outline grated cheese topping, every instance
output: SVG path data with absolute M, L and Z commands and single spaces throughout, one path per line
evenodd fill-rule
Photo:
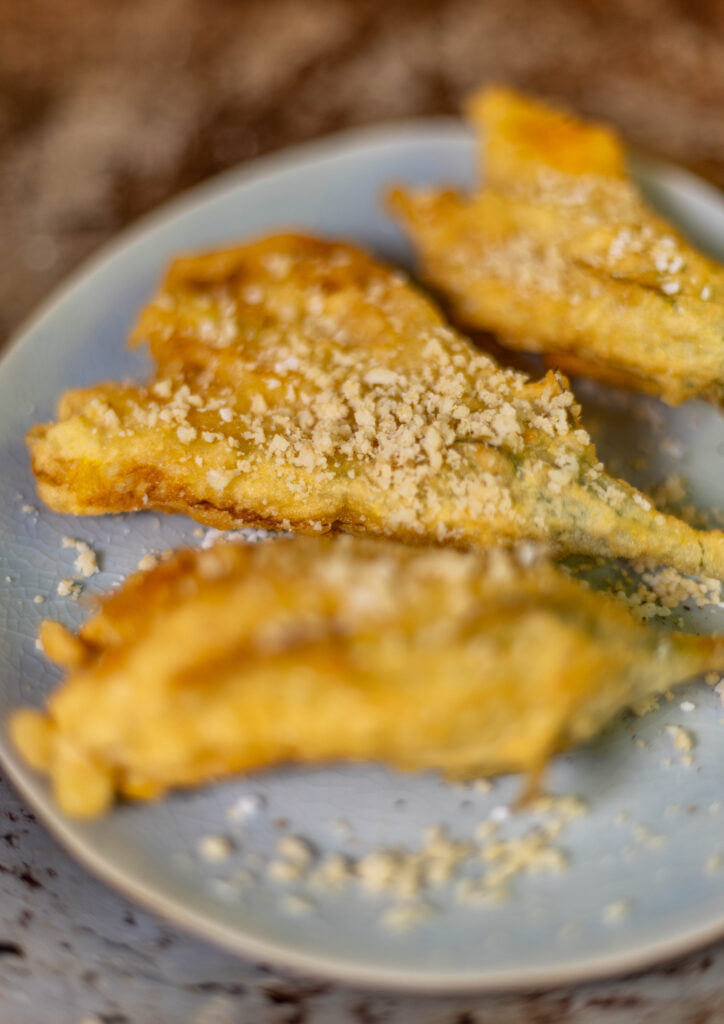
M 114 393 L 95 400 L 85 412 L 102 431 L 110 409 L 119 419 L 122 431 L 130 434 L 166 423 L 180 446 L 174 459 L 195 461 L 212 503 L 232 503 L 234 491 L 252 474 L 270 475 L 289 496 L 289 505 L 312 499 L 324 485 L 354 490 L 358 482 L 381 493 L 394 492 L 395 504 L 384 512 L 382 530 L 422 533 L 434 524 L 440 541 L 454 538 L 465 522 L 504 517 L 512 523 L 527 515 L 516 495 L 561 494 L 572 481 L 583 480 L 601 499 L 617 504 L 629 494 L 602 480 L 589 437 L 578 421 L 580 409 L 562 376 L 552 373 L 536 383 L 519 371 L 504 368 L 448 326 L 433 307 L 398 275 L 355 252 L 330 244 L 311 257 L 306 250 L 265 254 L 263 277 L 248 303 L 250 279 L 262 273 L 250 255 L 242 258 L 241 289 L 232 273 L 202 291 L 173 276 L 145 315 L 152 346 L 198 345 L 203 369 L 171 360 L 141 401 Z M 284 522 L 285 514 L 268 504 L 266 517 Z

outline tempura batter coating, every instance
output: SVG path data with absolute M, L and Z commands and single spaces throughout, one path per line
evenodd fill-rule
M 108 384 L 65 395 L 60 406 L 60 422 L 31 429 L 29 439 L 40 496 L 56 511 L 88 514 L 149 508 L 186 512 L 202 523 L 224 528 L 247 524 L 318 533 L 339 529 L 468 547 L 530 539 L 548 542 L 558 551 L 649 557 L 688 572 L 724 577 L 724 533 L 699 531 L 655 511 L 645 496 L 603 472 L 564 377 L 551 373 L 537 382 L 518 372 L 504 369 L 445 324 L 439 310 L 401 276 L 349 246 L 283 234 L 234 249 L 175 261 L 155 301 L 141 315 L 134 339 L 148 339 L 158 367 L 150 387 Z
M 50 698 L 46 712 L 21 710 L 10 721 L 13 740 L 32 765 L 50 775 L 60 805 L 69 814 L 90 816 L 104 812 L 117 794 L 139 798 L 282 762 L 319 762 L 339 758 L 384 760 L 405 770 L 438 769 L 453 777 L 513 770 L 537 773 L 554 751 L 592 736 L 623 706 L 724 662 L 724 651 L 719 640 L 659 633 L 637 622 L 625 607 L 582 586 L 547 563 L 521 568 L 512 556 L 496 549 L 487 555 L 343 538 L 283 540 L 258 545 L 222 544 L 207 551 L 183 551 L 151 571 L 131 576 L 74 637 L 56 623 L 46 623 L 41 636 L 48 654 L 69 667 L 64 682 Z
M 626 173 L 623 145 L 610 129 L 582 121 L 504 89 L 487 89 L 473 97 L 469 110 L 480 136 L 484 181 L 475 194 L 466 198 L 452 191 L 396 189 L 389 204 L 417 248 L 426 278 L 448 299 L 459 323 L 496 332 L 507 347 L 546 353 L 556 367 L 657 396 L 674 405 L 697 396 L 720 402 L 724 399 L 724 268 L 694 250 L 671 225 L 651 211 Z

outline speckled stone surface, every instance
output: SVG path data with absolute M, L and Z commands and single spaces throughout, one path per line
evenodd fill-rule
M 724 4 L 719 0 L 566 0 L 271 0 L 0 0 L 0 339 L 18 324 L 48 289 L 84 257 L 135 217 L 205 177 L 265 152 L 349 125 L 434 113 L 457 113 L 465 93 L 482 80 L 505 80 L 570 103 L 583 112 L 612 119 L 631 142 L 691 166 L 718 183 L 724 183 Z
M 76 0 L 0 1 L 0 344 L 50 288 L 86 256 L 134 218 L 203 178 L 268 151 L 352 124 L 458 110 L 462 96 L 480 80 L 508 80 L 617 122 L 630 141 L 686 164 L 724 185 L 724 2 L 675 0 L 461 0 L 378 3 L 368 0 Z M 358 992 L 316 982 L 286 978 L 215 950 L 167 926 L 116 896 L 69 859 L 4 783 L 0 783 L 0 1021 L 4 1024 L 177 1024 L 695 1024 L 724 1023 L 724 945 L 636 978 L 537 996 L 429 999 Z

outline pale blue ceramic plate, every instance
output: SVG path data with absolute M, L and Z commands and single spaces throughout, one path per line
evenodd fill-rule
M 176 796 L 150 806 L 121 806 L 98 823 L 80 824 L 57 814 L 44 783 L 18 760 L 2 731 L 0 752 L 8 774 L 68 848 L 108 882 L 179 923 L 247 956 L 352 982 L 430 991 L 540 987 L 632 970 L 724 934 L 724 872 L 705 872 L 704 863 L 724 849 L 723 813 L 718 810 L 724 776 L 724 709 L 715 691 L 694 682 L 682 696 L 643 720 L 623 721 L 598 742 L 556 762 L 549 778 L 552 791 L 585 796 L 591 813 L 573 823 L 560 840 L 571 862 L 562 874 L 520 878 L 509 902 L 476 909 L 456 903 L 447 887 L 432 894 L 435 914 L 408 932 L 396 935 L 377 924 L 389 901 L 349 887 L 341 893 L 312 893 L 313 909 L 295 916 L 260 867 L 284 830 L 304 835 L 321 851 L 346 850 L 355 855 L 382 844 L 418 847 L 424 827 L 445 822 L 453 835 L 466 837 L 493 809 L 510 803 L 518 780 L 500 779 L 489 794 L 452 788 L 431 776 L 407 777 L 375 767 L 284 770 Z M 233 171 L 173 203 L 125 235 L 73 278 L 23 331 L 4 360 L 0 377 L 0 720 L 21 703 L 41 703 L 57 676 L 34 646 L 39 619 L 51 615 L 75 626 L 85 613 L 82 604 L 56 596 L 57 582 L 72 573 L 73 552 L 61 547 L 62 535 L 85 539 L 99 552 L 102 571 L 87 584 L 87 593 L 106 589 L 133 568 L 147 550 L 199 542 L 188 519 L 143 514 L 82 520 L 51 514 L 37 500 L 22 437 L 33 422 L 50 417 L 60 391 L 106 378 L 144 374 L 145 356 L 126 352 L 123 340 L 139 306 L 146 300 L 167 258 L 180 250 L 213 245 L 292 225 L 362 244 L 389 260 L 408 262 L 408 249 L 380 206 L 380 191 L 389 181 L 470 183 L 473 173 L 473 144 L 460 124 L 436 121 L 349 133 Z M 629 399 L 586 384 L 580 392 L 603 456 L 646 454 L 646 470 L 620 469 L 638 482 L 682 471 L 703 508 L 724 504 L 724 416 L 698 404 L 673 412 L 645 399 Z M 647 163 L 637 170 L 651 197 L 701 243 L 724 258 L 724 204 L 717 192 L 677 170 Z M 235 836 L 235 849 L 227 861 L 211 866 L 195 854 L 200 837 L 221 832 Z M 682 767 L 663 726 L 682 723 L 697 736 L 691 768 Z M 241 793 L 264 798 L 241 825 L 228 822 L 225 811 Z M 237 891 L 218 884 L 244 866 L 256 881 Z M 714 628 L 712 613 L 688 615 L 693 628 Z M 603 908 L 622 902 L 627 911 L 608 921 Z M 638 826 L 645 826 L 662 840 L 646 843 Z M 521 828 L 526 820 L 503 822 L 503 833 Z M 685 712 L 679 705 L 685 696 L 697 707 Z M 349 835 L 331 823 L 347 818 Z M 296 883 L 288 891 L 305 896 L 305 886 Z

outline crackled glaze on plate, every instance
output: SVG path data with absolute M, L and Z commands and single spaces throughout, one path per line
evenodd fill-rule
M 719 810 L 724 762 L 724 709 L 716 692 L 697 682 L 645 719 L 626 719 L 590 746 L 555 761 L 548 780 L 551 792 L 582 795 L 591 813 L 571 823 L 560 841 L 571 862 L 562 874 L 519 878 L 510 902 L 475 908 L 456 903 L 449 888 L 431 894 L 436 913 L 406 934 L 381 930 L 377 919 L 390 901 L 350 886 L 341 893 L 315 892 L 311 911 L 292 915 L 280 894 L 308 894 L 300 882 L 283 888 L 260 869 L 285 833 L 303 834 L 322 852 L 341 851 L 356 856 L 380 845 L 419 848 L 424 827 L 444 823 L 454 836 L 469 837 L 477 823 L 515 797 L 518 779 L 500 779 L 488 794 L 448 786 L 432 775 L 404 776 L 374 765 L 274 771 L 143 805 L 122 805 L 97 823 L 70 822 L 54 809 L 44 782 L 19 761 L 2 730 L 0 754 L 12 779 L 65 844 L 94 871 L 145 904 L 219 943 L 252 957 L 353 982 L 434 991 L 541 987 L 633 969 L 724 934 L 724 871 L 705 872 L 705 861 L 724 850 L 724 810 Z M 386 259 L 408 263 L 410 253 L 380 207 L 380 190 L 391 181 L 471 183 L 473 172 L 473 143 L 458 123 L 425 122 L 341 135 L 224 175 L 148 219 L 89 265 L 29 324 L 3 362 L 0 389 L 0 718 L 21 703 L 41 703 L 57 676 L 34 646 L 38 622 L 49 615 L 75 626 L 85 614 L 83 603 L 56 596 L 58 580 L 73 575 L 74 551 L 61 547 L 63 535 L 88 541 L 98 553 L 101 572 L 84 583 L 85 594 L 107 590 L 151 551 L 200 541 L 188 519 L 147 514 L 79 519 L 52 514 L 38 503 L 22 437 L 32 422 L 50 417 L 60 391 L 108 378 L 143 375 L 146 356 L 124 349 L 124 336 L 169 256 L 179 251 L 218 244 L 290 225 L 365 245 Z M 602 454 L 635 483 L 655 483 L 676 470 L 688 479 L 694 501 L 704 509 L 724 504 L 724 416 L 698 403 L 677 411 L 585 383 L 577 390 Z M 700 244 L 724 258 L 724 204 L 717 193 L 682 172 L 643 162 L 636 169 L 650 196 Z M 229 857 L 213 865 L 196 854 L 201 837 L 220 832 L 234 839 Z M 692 767 L 684 767 L 663 727 L 682 724 L 696 736 Z M 724 629 L 720 611 L 682 612 L 691 629 Z M 241 822 L 227 820 L 227 808 L 243 795 L 259 796 Z M 255 884 L 232 891 L 219 883 L 243 867 L 254 872 Z M 628 913 L 612 921 L 603 909 L 622 900 Z M 635 838 L 641 824 L 662 840 L 652 845 Z M 620 455 L 643 456 L 644 468 L 635 472 Z M 527 820 L 514 815 L 502 831 L 521 829 Z M 337 818 L 348 819 L 350 834 L 332 825 Z M 685 698 L 696 708 L 682 711 Z

